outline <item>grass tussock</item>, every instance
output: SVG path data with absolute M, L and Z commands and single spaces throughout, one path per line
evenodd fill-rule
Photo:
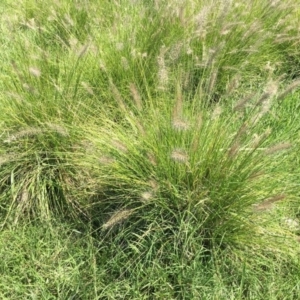
M 0 77 L 0 217 L 1 272 L 0 293 L 2 299 L 37 298 L 82 299 L 297 299 L 299 292 L 299 155 L 297 149 L 300 144 L 299 107 L 297 102 L 299 82 L 299 9 L 295 1 L 202 1 L 184 0 L 174 3 L 164 0 L 146 2 L 129 0 L 92 2 L 50 1 L 47 5 L 42 1 L 6 1 L 0 3 L 0 12 L 6 12 L 0 27 L 0 41 L 3 46 Z

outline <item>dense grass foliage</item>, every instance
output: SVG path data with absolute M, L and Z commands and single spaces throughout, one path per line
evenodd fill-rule
M 0 145 L 0 271 L 0 299 L 299 299 L 299 235 L 299 160 L 300 133 L 299 112 L 299 44 L 300 12 L 295 0 L 283 1 L 252 1 L 240 0 L 224 1 L 165 0 L 143 1 L 126 0 L 76 1 L 15 1 L 5 0 L 0 3 L 1 20 L 0 109 L 1 134 Z

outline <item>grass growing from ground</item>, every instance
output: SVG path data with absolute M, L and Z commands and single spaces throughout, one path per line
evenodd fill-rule
M 299 112 L 299 10 L 296 1 L 192 1 L 74 1 L 15 1 L 5 0 L 0 5 L 3 22 L 0 27 L 2 51 L 0 70 L 1 137 L 0 142 L 0 271 L 0 299 L 297 299 L 300 292 L 299 237 Z

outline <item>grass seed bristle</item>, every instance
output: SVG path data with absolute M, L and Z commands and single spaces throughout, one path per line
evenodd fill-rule
M 94 96 L 94 94 L 93 90 L 87 83 L 82 81 L 81 84 L 82 86 L 88 93 L 89 94 L 93 96 Z
M 66 137 L 69 136 L 68 130 L 61 125 L 56 124 L 48 122 L 46 123 L 48 127 L 49 128 L 62 136 Z
M 143 107 L 142 104 L 141 96 L 140 95 L 134 83 L 130 83 L 129 89 L 130 87 L 131 94 L 135 102 L 136 106 L 139 111 L 141 111 Z
M 293 145 L 289 142 L 282 142 L 284 143 L 280 143 L 273 146 L 265 150 L 265 154 L 269 155 L 272 154 L 285 150 L 290 149 L 292 146 Z
M 157 161 L 155 157 L 152 153 L 148 153 L 147 155 L 150 162 L 153 166 L 156 166 L 157 165 Z
M 282 100 L 289 94 L 294 90 L 298 88 L 300 85 L 300 80 L 298 80 L 294 82 L 287 87 L 277 98 L 277 100 Z
M 22 130 L 16 133 L 15 133 L 6 139 L 5 138 L 4 143 L 10 143 L 16 141 L 25 137 L 29 137 L 38 135 L 44 133 L 43 129 L 39 128 L 33 128 L 35 127 L 31 128 L 30 128 Z
M 132 209 L 126 209 L 124 210 L 120 210 L 114 213 L 111 217 L 106 223 L 102 225 L 102 228 L 105 230 L 113 227 L 117 224 L 126 220 L 132 214 L 134 210 Z
M 35 77 L 39 77 L 41 76 L 41 72 L 38 68 L 34 67 L 30 67 L 29 70 L 30 74 L 34 76 Z
M 189 129 L 189 127 L 190 127 L 188 122 L 181 119 L 175 119 L 174 121 L 173 119 L 172 125 L 175 130 L 180 131 L 184 131 Z
M 113 139 L 112 142 L 112 146 L 118 150 L 120 150 L 122 152 L 127 152 L 128 150 L 127 146 L 123 143 L 115 139 Z
M 254 210 L 258 212 L 260 211 L 264 211 L 269 210 L 272 208 L 273 208 L 273 204 L 286 198 L 286 195 L 282 194 L 281 195 L 277 195 L 266 200 L 259 204 L 254 205 Z
M 184 163 L 188 161 L 188 156 L 184 150 L 180 149 L 176 149 L 172 151 L 171 156 L 172 159 L 177 162 Z
M 142 201 L 147 202 L 153 198 L 153 193 L 149 191 L 145 191 L 147 192 L 143 192 L 141 195 Z

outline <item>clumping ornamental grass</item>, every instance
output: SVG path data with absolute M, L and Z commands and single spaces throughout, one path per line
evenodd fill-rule
M 0 27 L 0 41 L 3 46 L 0 67 L 0 217 L 1 272 L 0 294 L 3 299 L 35 298 L 60 299 L 297 299 L 300 292 L 299 279 L 299 141 L 299 108 L 297 102 L 299 95 L 299 10 L 296 1 L 247 1 L 243 0 L 223 1 L 164 0 L 146 1 L 48 1 L 7 1 L 0 2 L 0 12 L 6 12 Z

